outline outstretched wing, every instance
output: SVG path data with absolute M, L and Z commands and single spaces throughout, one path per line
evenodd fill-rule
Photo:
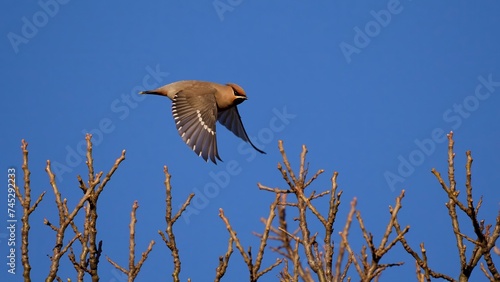
M 190 89 L 181 91 L 175 95 L 172 105 L 172 111 L 177 130 L 183 140 L 196 154 L 200 156 L 207 162 L 209 158 L 215 164 L 217 159 L 221 160 L 218 154 L 216 138 L 216 127 L 217 107 L 214 93 L 206 92 L 200 92 L 199 89 L 192 88 Z
M 243 140 L 249 143 L 254 149 L 263 154 L 265 154 L 265 152 L 257 148 L 251 141 L 246 132 L 242 123 L 240 115 L 236 106 L 234 106 L 227 109 L 218 112 L 217 120 L 223 125 L 237 136 Z

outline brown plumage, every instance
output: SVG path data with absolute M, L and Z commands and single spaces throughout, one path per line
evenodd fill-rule
M 221 160 L 218 153 L 216 137 L 216 121 L 218 121 L 237 136 L 247 142 L 256 150 L 261 153 L 265 153 L 254 145 L 249 138 L 243 126 L 237 107 L 237 105 L 247 99 L 245 92 L 241 87 L 235 84 L 231 83 L 224 85 L 216 83 L 192 80 L 173 82 L 153 90 L 143 91 L 139 94 L 151 94 L 165 96 L 172 100 L 172 112 L 178 132 L 183 140 L 192 150 L 206 161 L 210 160 L 216 164 L 216 158 Z

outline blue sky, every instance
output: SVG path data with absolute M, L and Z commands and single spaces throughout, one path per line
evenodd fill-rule
M 108 1 L 44 0 L 37 2 L 8 2 L 0 12 L 2 20 L 0 48 L 3 100 L 0 147 L 5 178 L 9 167 L 21 168 L 20 139 L 29 141 L 32 194 L 48 193 L 33 215 L 30 246 L 33 278 L 46 277 L 54 235 L 42 219 L 57 220 L 53 196 L 44 167 L 49 158 L 55 166 L 60 190 L 72 206 L 81 195 L 75 176 L 86 175 L 86 167 L 80 153 L 86 131 L 94 134 L 95 169 L 107 172 L 122 150 L 127 150 L 126 158 L 100 197 L 98 230 L 105 254 L 125 266 L 127 262 L 129 213 L 134 200 L 138 200 L 137 251 L 143 251 L 151 239 L 157 242 L 137 281 L 152 281 L 153 277 L 171 277 L 171 256 L 156 231 L 164 228 L 164 184 L 163 165 L 167 165 L 172 175 L 174 201 L 178 207 L 191 192 L 197 193 L 191 215 L 179 221 L 175 227 L 182 263 L 182 280 L 205 281 L 213 278 L 218 259 L 226 250 L 228 234 L 217 213 L 222 207 L 245 245 L 257 248 L 259 242 L 251 233 L 263 230 L 258 218 L 267 215 L 273 195 L 257 189 L 256 182 L 273 187 L 286 187 L 275 166 L 281 159 L 276 142 L 282 139 L 293 166 L 297 168 L 302 143 L 308 145 L 311 176 L 318 168 L 326 171 L 310 188 L 319 191 L 329 188 L 332 171 L 339 171 L 339 188 L 344 192 L 334 237 L 343 225 L 352 197 L 358 197 L 358 207 L 378 243 L 388 220 L 387 208 L 404 188 L 406 192 L 399 222 L 412 226 L 407 237 L 414 248 L 424 241 L 432 267 L 456 278 L 460 268 L 445 203 L 447 199 L 430 170 L 434 167 L 445 174 L 447 147 L 443 134 L 455 131 L 457 178 L 460 189 L 464 183 L 465 150 L 472 150 L 475 197 L 484 196 L 480 217 L 492 224 L 498 211 L 499 151 L 500 53 L 498 37 L 500 3 L 494 1 L 474 2 L 394 1 L 249 1 L 245 0 L 120 2 Z M 267 154 L 254 156 L 247 145 L 219 125 L 218 130 L 219 153 L 224 162 L 214 166 L 195 156 L 177 135 L 171 114 L 168 98 L 138 96 L 137 92 L 186 78 L 240 84 L 250 98 L 238 107 L 248 134 Z M 406 265 L 383 272 L 383 281 L 393 281 L 399 277 L 413 278 L 415 270 L 413 259 L 398 244 L 383 262 L 405 261 Z M 240 255 L 234 252 L 225 281 L 249 277 Z M 101 281 L 126 281 L 104 259 L 100 267 Z M 0 275 L 1 281 L 21 281 L 20 261 L 17 275 L 7 274 L 4 262 Z M 362 241 L 354 224 L 350 240 L 359 252 Z M 74 277 L 72 266 L 65 260 L 60 275 Z M 0 250 L 5 259 L 7 233 L 2 233 Z M 266 265 L 273 262 L 276 256 L 268 251 Z M 276 281 L 276 271 L 261 280 Z M 472 277 L 483 279 L 478 267 Z M 229 175 L 227 182 L 220 182 L 222 175 Z M 469 226 L 464 217 L 462 226 Z

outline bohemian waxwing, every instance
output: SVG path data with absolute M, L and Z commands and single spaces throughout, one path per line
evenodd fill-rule
M 232 83 L 228 83 L 224 85 L 216 83 L 192 80 L 173 82 L 153 90 L 142 91 L 138 94 L 150 94 L 166 96 L 172 100 L 172 112 L 178 132 L 184 141 L 196 154 L 200 156 L 207 162 L 209 158 L 213 163 L 217 163 L 215 158 L 221 160 L 218 154 L 216 135 L 216 119 L 218 121 L 237 136 L 247 142 L 256 150 L 261 153 L 265 154 L 265 152 L 257 148 L 250 140 L 243 126 L 237 107 L 237 105 L 247 99 L 245 92 L 240 86 Z

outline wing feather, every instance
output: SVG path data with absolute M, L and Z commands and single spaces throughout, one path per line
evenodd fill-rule
M 217 149 L 216 134 L 216 126 L 217 106 L 213 92 L 200 92 L 199 89 L 189 89 L 178 92 L 173 99 L 172 107 L 172 111 L 178 132 L 181 137 L 184 141 L 196 154 L 200 156 L 206 161 L 209 159 L 216 164 L 216 158 L 220 160 Z M 216 91 L 214 89 L 209 91 Z
M 259 149 L 252 143 L 245 130 L 241 120 L 241 117 L 238 111 L 237 106 L 234 106 L 227 109 L 218 112 L 217 120 L 229 130 L 235 134 L 235 135 L 251 145 L 254 149 L 263 154 L 265 154 L 265 152 Z

